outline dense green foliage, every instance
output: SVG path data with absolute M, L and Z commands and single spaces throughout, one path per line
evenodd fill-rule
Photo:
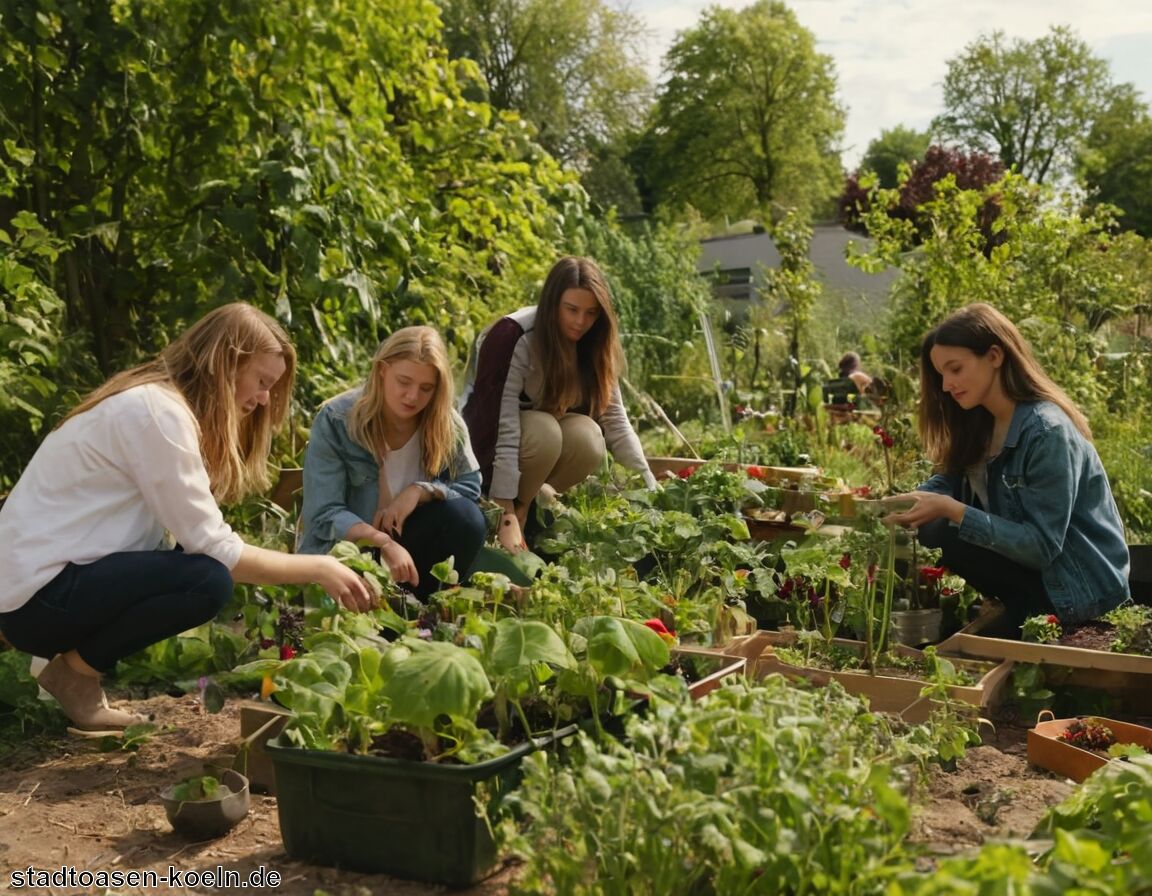
M 1092 360 L 1102 350 L 1101 329 L 1108 322 L 1130 315 L 1145 293 L 1138 267 L 1116 261 L 1147 254 L 1148 248 L 1137 236 L 1115 234 L 1105 209 L 1083 215 L 1071 199 L 1057 197 L 1013 174 L 983 189 L 961 189 L 951 176 L 936 183 L 935 197 L 919 207 L 929 225 L 915 252 L 908 254 L 918 242 L 913 222 L 891 218 L 884 210 L 894 204 L 894 197 L 875 190 L 871 211 L 865 217 L 869 234 L 877 241 L 873 254 L 861 260 L 864 264 L 891 263 L 902 269 L 893 308 L 893 346 L 912 358 L 924 332 L 947 313 L 973 301 L 989 301 L 1022 326 L 1046 368 L 1056 373 L 1068 392 L 1089 403 L 1101 399 L 1104 383 L 1095 375 Z M 987 252 L 983 212 L 987 198 L 995 197 L 999 213 L 992 225 L 995 245 Z
M 540 752 L 526 760 L 526 780 L 514 799 L 531 824 L 520 842 L 528 860 L 517 891 L 521 893 L 624 894 L 773 893 L 813 894 L 878 892 L 903 864 L 900 844 L 909 828 L 910 808 L 901 790 L 907 787 L 916 762 L 931 754 L 929 728 L 899 735 L 881 716 L 868 713 L 836 685 L 812 693 L 794 688 L 777 675 L 754 687 L 732 686 L 715 692 L 698 705 L 661 706 L 628 722 L 626 744 L 579 739 L 566 764 Z
M 171 324 L 222 298 L 250 297 L 303 325 L 305 347 L 321 343 L 334 360 L 347 354 L 334 324 L 390 327 L 406 316 L 466 317 L 471 298 L 458 287 L 466 282 L 485 297 L 501 291 L 505 271 L 537 265 L 557 232 L 556 202 L 569 180 L 527 138 L 522 125 L 460 95 L 476 73 L 467 63 L 452 63 L 439 47 L 435 7 L 418 0 L 391 6 L 386 15 L 374 3 L 351 3 L 335 10 L 300 0 L 263 4 L 139 3 L 61 4 L 58 11 L 33 13 L 19 3 L 5 13 L 6 106 L 27 112 L 5 117 L 6 222 L 25 208 L 67 245 L 45 278 L 61 292 L 70 317 L 88 324 L 96 358 L 105 374 L 119 365 L 131 344 L 150 348 Z
M 0 361 L 0 421 L 8 434 L 0 463 L 0 487 L 12 482 L 38 439 L 43 424 L 104 376 L 150 353 L 211 306 L 236 299 L 251 300 L 288 323 L 301 354 L 303 410 L 359 376 L 359 366 L 384 334 L 399 325 L 428 322 L 440 328 L 461 359 L 473 336 L 493 315 L 528 302 L 533 287 L 587 214 L 587 198 L 574 177 L 540 147 L 520 117 L 469 98 L 480 79 L 474 62 L 450 59 L 442 44 L 436 6 L 423 0 L 381 5 L 363 0 L 332 6 L 305 0 L 275 0 L 267 4 L 108 0 L 94 4 L 63 0 L 34 7 L 4 0 L 0 44 L 0 323 L 21 355 Z M 690 262 L 653 233 L 636 246 L 647 265 L 634 290 L 642 302 L 654 295 L 643 281 L 680 279 Z M 666 288 L 658 297 L 665 307 L 693 298 Z M 675 278 L 658 268 L 676 255 Z M 601 243 L 629 243 L 617 229 Z

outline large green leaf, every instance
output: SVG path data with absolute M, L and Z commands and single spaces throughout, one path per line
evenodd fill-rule
M 540 621 L 505 618 L 496 624 L 488 660 L 491 671 L 498 676 L 503 675 L 518 667 L 534 663 L 544 663 L 571 669 L 576 663 L 575 658 L 562 639 L 552 627 Z
M 446 716 L 456 719 L 474 719 L 482 702 L 493 694 L 482 664 L 467 650 L 445 642 L 413 642 L 410 654 L 397 664 L 382 692 L 390 702 L 393 721 L 421 728 L 432 728 L 439 717 Z
M 635 621 L 621 618 L 601 616 L 582 619 L 574 627 L 576 631 L 587 639 L 587 661 L 603 677 L 612 675 L 643 680 L 668 663 L 670 655 L 668 646 L 660 636 L 644 625 Z

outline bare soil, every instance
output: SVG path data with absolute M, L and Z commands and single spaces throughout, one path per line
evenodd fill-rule
M 219 714 L 204 714 L 196 697 L 157 696 L 132 702 L 131 709 L 151 715 L 163 728 L 134 751 L 101 752 L 97 741 L 67 736 L 31 740 L 11 749 L 0 760 L 0 893 L 8 889 L 11 871 L 31 867 L 49 870 L 69 866 L 89 871 L 152 870 L 166 874 L 170 865 L 182 870 L 233 869 L 246 877 L 261 867 L 280 873 L 283 882 L 273 892 L 287 896 L 368 896 L 373 893 L 409 896 L 446 892 L 444 888 L 305 864 L 288 858 L 281 841 L 274 798 L 253 794 L 250 815 L 222 839 L 193 843 L 172 831 L 158 797 L 160 792 L 206 762 L 230 764 L 240 737 L 238 702 L 231 700 Z M 985 745 L 971 749 L 953 772 L 934 768 L 920 796 L 911 839 L 928 850 L 929 858 L 950 856 L 977 847 L 987 839 L 1027 837 L 1045 810 L 1069 794 L 1075 785 L 1027 764 L 1024 729 L 1010 719 L 997 721 L 995 732 L 985 729 Z M 505 896 L 517 873 L 511 863 L 474 888 L 457 892 L 470 896 Z M 30 891 L 48 894 L 103 892 L 94 888 L 59 887 Z M 219 892 L 208 888 L 182 886 L 162 891 L 177 894 Z M 119 896 L 155 893 L 156 889 L 117 888 Z
M 230 766 L 240 740 L 239 703 L 230 700 L 219 714 L 204 714 L 196 696 L 177 698 L 158 696 L 129 703 L 112 700 L 112 704 L 151 716 L 164 730 L 144 742 L 136 752 L 100 752 L 99 741 L 71 736 L 44 738 L 22 744 L 0 760 L 0 892 L 9 892 L 10 871 L 32 867 L 50 870 L 68 866 L 89 871 L 153 870 L 166 875 L 170 864 L 183 872 L 223 869 L 239 871 L 245 880 L 260 867 L 280 873 L 282 882 L 273 892 L 287 896 L 314 896 L 319 890 L 330 896 L 369 896 L 374 893 L 407 896 L 452 892 L 473 896 L 502 896 L 515 869 L 507 867 L 472 889 L 449 891 L 442 887 L 304 864 L 288 858 L 281 842 L 275 798 L 253 794 L 250 814 L 221 839 L 195 843 L 172 831 L 158 794 L 207 762 Z M 46 894 L 104 893 L 96 888 L 63 887 L 28 891 Z M 155 889 L 125 887 L 114 890 L 120 896 L 151 896 Z M 173 894 L 224 892 L 200 886 L 162 889 Z
M 1111 651 L 1111 645 L 1115 635 L 1116 627 L 1108 623 L 1097 621 L 1091 621 L 1067 629 L 1057 643 L 1062 646 L 1105 651 Z
M 977 849 L 987 840 L 1027 839 L 1049 807 L 1060 802 L 1077 786 L 1071 781 L 1030 765 L 1027 758 L 1026 729 L 1009 717 L 994 717 L 994 731 L 986 726 L 981 729 L 983 744 L 969 749 L 953 771 L 933 765 L 927 783 L 927 792 L 915 814 L 910 840 L 923 846 L 932 858 L 945 858 Z

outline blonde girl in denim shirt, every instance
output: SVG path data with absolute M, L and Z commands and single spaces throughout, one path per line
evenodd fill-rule
M 1066 624 L 1095 618 L 1127 601 L 1129 558 L 1123 526 L 1085 417 L 1042 369 L 1018 329 L 992 306 L 978 302 L 957 311 L 925 336 L 921 349 L 921 396 L 918 427 L 927 452 L 940 471 L 914 491 L 890 500 L 914 502 L 912 508 L 885 517 L 886 522 L 918 529 L 920 543 L 943 548 L 943 563 L 983 594 L 1001 599 L 1015 623 L 1037 613 L 1054 613 Z
M 400 329 L 382 343 L 374 356 L 371 373 L 363 385 L 333 398 L 323 406 L 314 421 L 305 457 L 301 536 L 298 549 L 301 553 L 326 553 L 337 541 L 350 540 L 375 546 L 395 581 L 409 584 L 418 594 L 427 595 L 438 587 L 429 570 L 452 555 L 456 570 L 466 574 L 486 537 L 487 524 L 478 504 L 481 477 L 464 423 L 453 407 L 453 380 L 443 341 L 437 331 L 425 325 Z

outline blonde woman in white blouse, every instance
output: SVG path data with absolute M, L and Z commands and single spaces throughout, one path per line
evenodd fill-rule
M 362 579 L 331 557 L 292 555 L 248 545 L 225 523 L 218 504 L 268 489 L 267 459 L 272 433 L 287 417 L 296 364 L 295 351 L 278 322 L 246 303 L 234 303 L 215 309 L 177 338 L 152 361 L 116 375 L 83 400 L 40 445 L 0 512 L 0 630 L 13 647 L 51 660 L 39 676 L 40 686 L 54 696 L 77 728 L 92 730 L 124 728 L 138 718 L 107 705 L 99 675 L 133 652 L 212 619 L 230 600 L 234 583 L 271 584 L 317 583 L 349 610 L 367 610 L 372 598 Z M 162 549 L 173 539 L 175 550 Z

